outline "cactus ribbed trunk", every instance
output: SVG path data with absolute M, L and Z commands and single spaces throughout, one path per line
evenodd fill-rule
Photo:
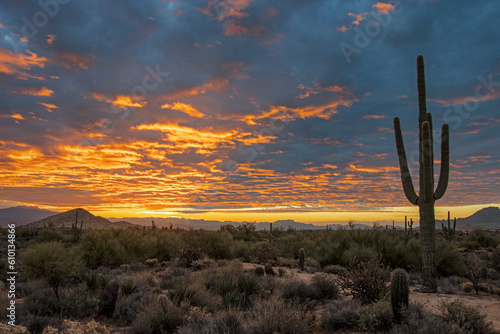
M 420 216 L 421 243 L 422 263 L 422 272 L 423 286 L 430 291 L 437 291 L 436 274 L 436 248 L 435 225 L 434 200 L 431 202 L 424 202 L 419 206 Z
M 434 173 L 433 128 L 432 115 L 427 112 L 424 64 L 423 56 L 417 56 L 417 79 L 419 110 L 419 183 L 420 187 L 418 196 L 415 191 L 409 170 L 399 118 L 394 118 L 396 144 L 401 172 L 401 177 L 404 191 L 407 198 L 412 204 L 419 206 L 421 236 L 422 274 L 424 286 L 423 292 L 437 292 L 436 275 L 436 249 L 434 204 L 439 199 L 444 195 L 448 184 L 449 174 L 449 129 L 447 123 L 442 126 L 441 147 L 441 168 L 438 186 L 434 192 Z

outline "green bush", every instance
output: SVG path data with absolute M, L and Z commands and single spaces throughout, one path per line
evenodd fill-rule
M 378 256 L 378 254 L 374 248 L 362 246 L 358 244 L 353 244 L 344 254 L 344 259 L 345 263 L 349 263 L 353 261 L 355 259 L 358 261 L 366 262 L 374 260 L 376 260 Z
M 123 264 L 132 262 L 135 257 L 134 253 L 127 252 L 126 248 L 121 244 L 119 242 L 117 237 L 112 231 L 106 230 L 98 230 L 96 231 L 90 231 L 85 234 L 81 241 L 80 246 L 85 263 L 87 267 L 94 269 L 100 266 L 119 266 Z
M 477 249 L 481 247 L 485 248 L 490 247 L 497 247 L 500 243 L 500 238 L 496 237 L 480 228 L 476 228 L 462 241 L 459 243 L 460 247 L 466 248 L 470 250 Z
M 50 242 L 35 245 L 24 251 L 21 255 L 21 259 L 23 266 L 23 274 L 31 278 L 43 278 L 53 290 L 58 301 L 60 300 L 59 291 L 60 287 L 71 278 L 77 276 L 83 267 L 80 255 L 74 248 L 68 249 L 64 247 L 58 242 Z
M 460 254 L 453 245 L 444 239 L 438 237 L 436 248 L 436 262 L 437 272 L 439 276 L 457 276 L 462 274 L 466 271 Z

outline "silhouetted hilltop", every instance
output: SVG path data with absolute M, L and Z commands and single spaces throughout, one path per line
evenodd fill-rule
M 496 207 L 488 207 L 480 210 L 476 212 L 470 216 L 465 218 L 457 218 L 457 228 L 473 229 L 474 228 L 479 227 L 487 229 L 500 229 L 500 208 Z M 440 229 L 442 221 L 447 225 L 447 220 L 442 220 L 438 222 Z M 451 218 L 453 224 L 453 212 Z
M 106 219 L 99 216 L 95 216 L 84 209 L 79 208 L 53 215 L 44 219 L 39 220 L 29 224 L 29 226 L 34 227 L 70 228 L 77 221 L 78 227 L 82 226 L 83 229 L 95 229 L 118 228 L 124 228 L 133 227 L 136 225 L 122 221 L 113 223 Z
M 0 209 L 0 228 L 5 228 L 9 224 L 14 224 L 18 226 L 24 225 L 34 221 L 42 219 L 54 214 L 55 212 L 38 208 L 34 206 L 17 206 L 13 207 L 4 209 Z

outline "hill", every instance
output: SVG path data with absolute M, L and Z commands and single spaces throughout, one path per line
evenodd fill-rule
M 500 208 L 496 207 L 488 207 L 480 210 L 476 212 L 470 216 L 465 218 L 457 218 L 457 228 L 466 229 L 472 229 L 478 227 L 489 229 L 500 229 Z M 441 222 L 447 224 L 447 220 L 443 220 L 441 221 L 437 221 L 437 227 L 441 228 Z M 452 218 L 453 221 L 453 215 Z
M 0 209 L 0 228 L 6 228 L 8 224 L 14 224 L 18 226 L 24 225 L 34 221 L 43 219 L 56 213 L 48 210 L 40 209 L 38 207 L 22 206 L 13 207 L 4 209 Z
M 135 225 L 124 221 L 116 222 L 111 222 L 108 220 L 99 216 L 95 216 L 84 209 L 79 208 L 53 215 L 43 219 L 27 224 L 32 227 L 41 227 L 64 228 L 70 228 L 77 220 L 79 228 L 81 225 L 83 229 L 95 229 L 118 228 L 123 228 L 134 227 Z

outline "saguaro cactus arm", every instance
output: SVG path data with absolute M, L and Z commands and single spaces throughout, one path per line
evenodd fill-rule
M 407 198 L 412 204 L 416 205 L 418 201 L 418 195 L 416 194 L 412 179 L 409 170 L 406 155 L 399 118 L 395 117 L 394 120 L 395 135 L 400 168 L 401 172 L 401 177 L 404 191 Z
M 442 126 L 441 147 L 441 167 L 438 185 L 435 192 L 434 197 L 437 200 L 443 197 L 446 191 L 448 183 L 449 177 L 449 127 L 447 123 Z

